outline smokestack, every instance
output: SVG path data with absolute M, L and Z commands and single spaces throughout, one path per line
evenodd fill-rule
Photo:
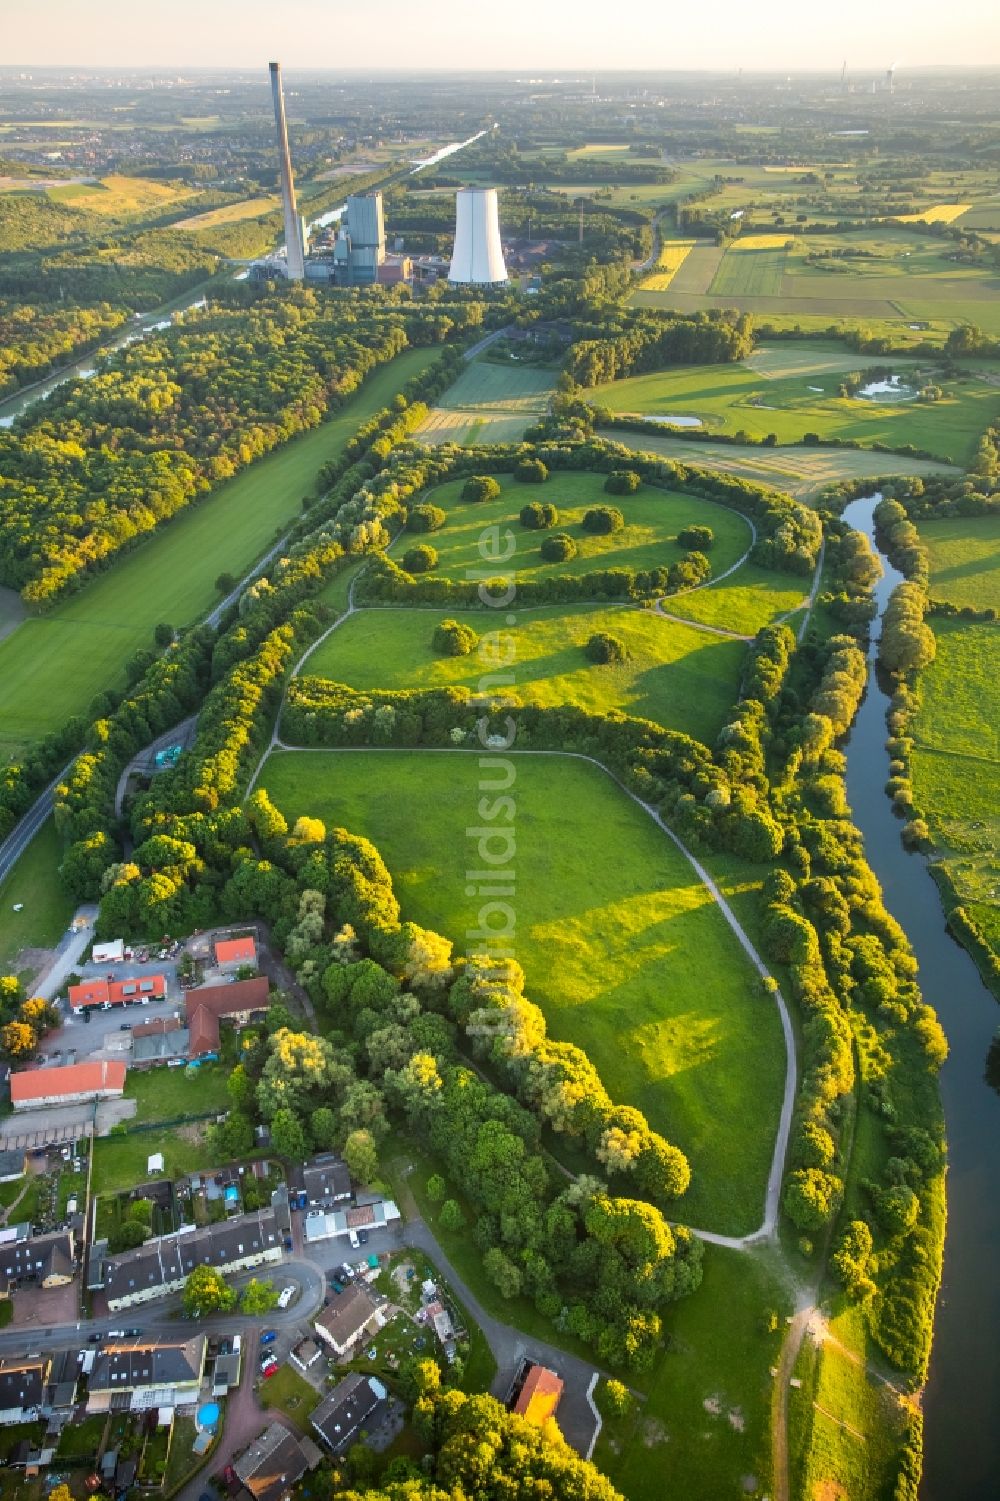
M 288 278 L 292 280 L 303 280 L 305 275 L 302 227 L 297 211 L 285 116 L 280 63 L 271 61 L 269 67 L 279 154 L 279 162 L 285 233 Z
M 456 196 L 456 229 L 453 252 L 448 279 L 452 284 L 501 285 L 508 281 L 499 231 L 497 192 L 495 188 L 470 188 L 460 189 Z

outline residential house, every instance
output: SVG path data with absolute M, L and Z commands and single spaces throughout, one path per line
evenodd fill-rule
M 62 1286 L 73 1280 L 76 1271 L 74 1238 L 70 1230 L 62 1230 L 37 1236 L 19 1235 L 17 1230 L 0 1231 L 0 1298 L 6 1298 L 23 1282 L 49 1289 Z
M 216 1358 L 213 1373 L 212 1395 L 218 1397 L 239 1386 L 241 1377 L 242 1347 L 242 1337 L 238 1334 L 226 1339 Z
M 331 1154 L 314 1157 L 303 1169 L 302 1180 L 309 1209 L 318 1208 L 329 1209 L 350 1201 L 352 1190 L 350 1175 L 347 1166 L 342 1160 Z
M 148 1340 L 137 1338 L 105 1344 L 96 1356 L 89 1377 L 88 1412 L 119 1410 L 147 1411 L 153 1408 L 171 1408 L 191 1406 L 198 1402 L 206 1359 L 207 1337 L 201 1334 L 186 1338 Z
M 110 1313 L 181 1290 L 187 1277 L 196 1266 L 209 1265 L 226 1274 L 282 1260 L 283 1239 L 278 1229 L 273 1211 L 269 1209 L 250 1214 L 234 1216 L 226 1221 L 200 1228 L 190 1227 L 166 1236 L 152 1238 L 136 1249 L 103 1259 L 103 1283 Z
M 225 973 L 238 971 L 241 967 L 250 966 L 257 967 L 257 952 L 255 940 L 251 935 L 234 939 L 216 940 L 214 947 L 216 965 L 219 970 Z
M 384 1322 L 376 1304 L 367 1290 L 355 1283 L 334 1299 L 316 1316 L 314 1328 L 319 1338 L 332 1348 L 337 1357 L 344 1357 L 357 1346 L 362 1346 L 367 1340 L 370 1324 L 380 1328 Z
M 43 1414 L 47 1416 L 69 1413 L 75 1404 L 80 1370 L 78 1352 L 74 1349 L 63 1349 L 52 1354 L 43 1403 Z
M 313 1427 L 334 1455 L 342 1454 L 354 1442 L 363 1427 L 370 1427 L 384 1415 L 387 1402 L 387 1390 L 377 1379 L 354 1372 L 344 1378 L 320 1403 L 313 1413 L 311 1420 Z
M 310 1439 L 297 1437 L 281 1423 L 274 1422 L 257 1437 L 233 1463 L 235 1474 L 254 1501 L 287 1501 L 301 1477 L 321 1461 L 322 1455 Z
M 103 1009 L 147 1003 L 152 1000 L 164 999 L 167 993 L 167 981 L 163 974 L 136 976 L 120 980 L 90 979 L 68 988 L 67 994 L 70 1007 L 77 1016 L 90 1009 Z
M 236 1026 L 244 1026 L 257 1014 L 266 1010 L 268 1004 L 269 984 L 266 977 L 258 977 L 226 984 L 205 986 L 187 992 L 185 998 L 186 1023 L 189 1031 L 189 1055 L 192 1059 L 219 1052 L 220 1044 L 220 1024 L 224 1019 Z
M 120 1098 L 125 1090 L 126 1066 L 123 1061 L 103 1059 L 64 1066 L 48 1066 L 34 1069 L 12 1072 L 10 1079 L 11 1100 L 15 1110 L 81 1103 L 111 1098 Z
M 47 1356 L 30 1359 L 14 1357 L 0 1357 L 0 1424 L 6 1426 L 31 1422 L 39 1417 L 45 1394 L 45 1390 L 51 1363 Z
M 543 1426 L 547 1420 L 553 1417 L 558 1406 L 565 1384 L 554 1372 L 538 1364 L 531 1364 L 528 1368 L 520 1391 L 513 1405 L 513 1411 L 537 1426 Z
M 13 1182 L 24 1176 L 25 1170 L 25 1154 L 23 1149 L 0 1150 L 0 1183 Z

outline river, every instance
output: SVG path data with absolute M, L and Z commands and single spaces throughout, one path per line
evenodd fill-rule
M 922 1501 L 995 1501 L 1000 1495 L 1000 1095 L 985 1082 L 986 1059 L 1000 1012 L 969 954 L 946 933 L 940 897 L 922 855 L 906 853 L 899 838 L 901 826 L 883 789 L 889 775 L 886 718 L 889 701 L 873 666 L 882 610 L 901 576 L 876 547 L 885 574 L 875 590 L 880 616 L 874 627 L 868 689 L 847 745 L 847 790 L 855 821 L 863 833 L 867 858 L 882 886 L 887 907 L 904 927 L 917 956 L 924 998 L 938 1011 L 951 1051 L 940 1075 L 948 1142 L 948 1222 L 943 1285 L 937 1313 L 930 1377 L 925 1394 L 925 1467 Z M 877 495 L 849 503 L 843 518 L 875 543 L 873 518 Z

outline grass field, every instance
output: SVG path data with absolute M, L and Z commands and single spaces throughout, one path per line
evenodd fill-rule
M 665 1495 L 691 1501 L 718 1501 L 724 1497 L 771 1495 L 770 1425 L 773 1385 L 770 1369 L 778 1360 L 783 1316 L 791 1300 L 767 1260 L 710 1246 L 706 1248 L 703 1283 L 695 1295 L 670 1307 L 665 1319 L 668 1344 L 649 1379 L 646 1396 L 625 1419 L 608 1418 L 593 1457 L 598 1466 L 631 1501 L 660 1501 Z M 760 1320 L 766 1308 L 778 1315 L 778 1330 L 765 1333 Z
M 513 641 L 516 655 L 509 669 L 511 689 L 522 701 L 546 705 L 571 704 L 602 714 L 616 708 L 713 743 L 737 695 L 745 649 L 741 644 L 674 624 L 648 611 L 623 606 L 607 608 L 555 606 L 517 613 L 515 626 L 506 627 L 488 610 L 462 612 L 400 609 L 356 611 L 308 660 L 304 671 L 346 683 L 355 688 L 417 689 L 462 685 L 474 690 L 484 675 L 496 669 L 477 651 L 466 657 L 443 657 L 434 652 L 431 639 L 435 625 L 446 614 L 462 620 L 484 637 L 484 650 L 496 648 L 498 630 Z M 585 642 L 594 631 L 609 631 L 627 643 L 630 659 L 619 666 L 595 665 L 584 655 Z
M 812 580 L 763 568 L 749 562 L 729 579 L 714 586 L 667 597 L 662 602 L 663 609 L 685 619 L 730 630 L 742 635 L 753 635 L 762 627 L 797 609 L 805 600 Z
M 748 524 L 738 513 L 700 499 L 643 485 L 633 496 L 610 496 L 604 489 L 604 475 L 579 472 L 554 472 L 542 485 L 524 485 L 500 476 L 502 491 L 496 500 L 482 504 L 461 501 L 462 480 L 451 481 L 428 492 L 429 499 L 447 511 L 447 522 L 430 540 L 440 556 L 436 572 L 448 578 L 465 579 L 467 571 L 484 567 L 478 544 L 486 527 L 510 527 L 517 548 L 499 571 L 513 572 L 515 579 L 584 574 L 597 569 L 622 566 L 640 569 L 674 562 L 684 551 L 675 540 L 679 530 L 689 523 L 708 523 L 716 537 L 710 555 L 714 574 L 721 573 L 743 555 L 751 541 Z M 550 564 L 541 558 L 540 547 L 546 533 L 525 529 L 518 521 L 519 511 L 528 501 L 541 500 L 555 504 L 560 515 L 555 529 L 569 533 L 577 544 L 577 556 L 564 562 Z M 581 522 L 587 508 L 606 503 L 617 505 L 625 517 L 625 527 L 615 534 L 596 536 L 583 531 Z M 405 545 L 399 542 L 393 550 L 398 557 Z
M 729 296 L 779 296 L 782 291 L 786 255 L 785 242 L 780 236 L 770 237 L 762 236 L 746 242 L 737 241 L 721 262 L 710 289 L 714 295 Z M 773 244 L 760 243 L 773 238 L 779 243 Z
M 122 216 L 168 207 L 198 195 L 198 189 L 180 188 L 145 178 L 137 178 L 112 174 L 93 184 L 74 184 L 50 189 L 48 196 L 58 202 L 65 202 L 92 213 Z
M 1000 391 L 994 366 L 970 361 L 960 379 L 940 382 L 944 397 L 938 401 L 901 400 L 890 404 L 838 395 L 843 375 L 872 362 L 839 346 L 793 344 L 761 348 L 747 360 L 732 364 L 657 371 L 596 387 L 588 394 L 591 400 L 616 412 L 699 417 L 707 430 L 733 434 L 743 432 L 758 440 L 774 432 L 780 444 L 799 443 L 807 433 L 817 433 L 821 439 L 848 439 L 865 444 L 909 445 L 932 453 L 945 462 L 963 465 L 973 460 L 982 433 L 1000 415 Z M 913 362 L 901 357 L 892 362 L 902 376 L 920 384 L 938 381 L 933 361 Z
M 937 644 L 936 661 L 919 675 L 920 706 L 910 730 L 915 743 L 911 758 L 915 804 L 925 816 L 962 901 L 974 902 L 1000 909 L 1000 627 L 996 624 L 937 619 L 932 621 Z
M 930 556 L 930 591 L 932 598 L 978 609 L 990 607 L 1000 609 L 1000 517 L 995 516 L 959 517 L 921 522 L 919 530 Z
M 50 818 L 32 841 L 11 872 L 0 884 L 0 974 L 16 973 L 15 960 L 21 950 L 29 948 L 47 948 L 55 945 L 67 930 L 75 905 L 63 889 L 57 874 L 63 851 Z M 13 904 L 23 904 L 24 911 L 14 912 Z
M 415 435 L 422 442 L 437 445 L 450 442 L 468 445 L 475 443 L 517 442 L 527 428 L 547 411 L 556 376 L 555 372 L 533 367 L 520 368 L 505 364 L 494 364 L 484 357 L 467 364 L 458 378 L 439 400 Z
M 517 758 L 517 956 L 526 971 L 529 995 L 544 1009 L 554 1036 L 579 1044 L 594 1062 L 613 1098 L 643 1108 L 652 1124 L 689 1153 L 694 1178 L 679 1213 L 685 1222 L 729 1233 L 747 1232 L 759 1223 L 784 1077 L 784 1055 L 776 1011 L 764 1000 L 737 942 L 685 860 L 657 827 L 596 767 L 570 758 Z M 447 934 L 459 943 L 476 922 L 477 900 L 466 895 L 465 871 L 476 850 L 466 831 L 476 822 L 479 770 L 474 755 L 388 751 L 376 753 L 275 753 L 265 765 L 260 783 L 288 817 L 308 813 L 372 838 L 392 871 L 404 915 Z M 434 809 L 433 817 L 414 817 L 416 808 Z
M 148 1156 L 152 1151 L 164 1152 L 164 1178 L 171 1179 L 206 1166 L 204 1135 L 207 1122 L 195 1122 L 158 1131 L 135 1132 L 122 1137 L 102 1137 L 94 1140 L 93 1192 L 97 1195 L 120 1192 L 148 1180 Z M 158 1069 L 129 1072 L 124 1096 L 138 1101 L 134 1123 L 169 1121 L 188 1115 L 201 1116 L 227 1109 L 226 1079 L 228 1071 L 224 1064 L 208 1064 L 189 1075 L 187 1070 Z
M 735 473 L 762 484 L 771 485 L 804 499 L 814 496 L 825 486 L 843 479 L 944 472 L 949 472 L 949 465 L 860 450 L 822 448 L 745 446 L 698 441 L 690 441 L 651 433 L 648 438 L 643 434 L 605 429 L 599 435 L 621 443 L 636 452 L 649 452 L 687 464 Z
M 84 713 L 97 692 L 121 682 L 125 662 L 139 647 L 151 646 L 154 626 L 164 620 L 179 628 L 201 618 L 219 599 L 213 582 L 222 571 L 242 575 L 301 511 L 301 497 L 312 489 L 321 465 L 338 455 L 359 424 L 385 403 L 409 379 L 435 358 L 434 350 L 412 350 L 377 372 L 334 418 L 280 448 L 177 517 L 82 590 L 44 616 L 29 618 L 0 643 L 0 756 L 9 755 L 64 722 L 71 714 Z
M 197 214 L 175 222 L 173 228 L 179 230 L 203 230 L 264 215 L 279 206 L 280 200 L 276 197 L 258 197 L 243 200 Z
M 654 270 L 644 277 L 640 284 L 646 291 L 664 291 L 671 283 L 695 244 L 694 240 L 661 241 Z

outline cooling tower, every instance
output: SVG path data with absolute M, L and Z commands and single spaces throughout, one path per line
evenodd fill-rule
M 288 279 L 301 281 L 304 277 L 304 252 L 301 220 L 297 211 L 285 116 L 280 63 L 272 61 L 269 66 L 279 154 L 280 181 L 284 220 Z
M 459 190 L 456 196 L 456 228 L 453 252 L 448 280 L 457 284 L 502 285 L 508 281 L 499 231 L 497 190 L 493 188 L 470 187 Z

